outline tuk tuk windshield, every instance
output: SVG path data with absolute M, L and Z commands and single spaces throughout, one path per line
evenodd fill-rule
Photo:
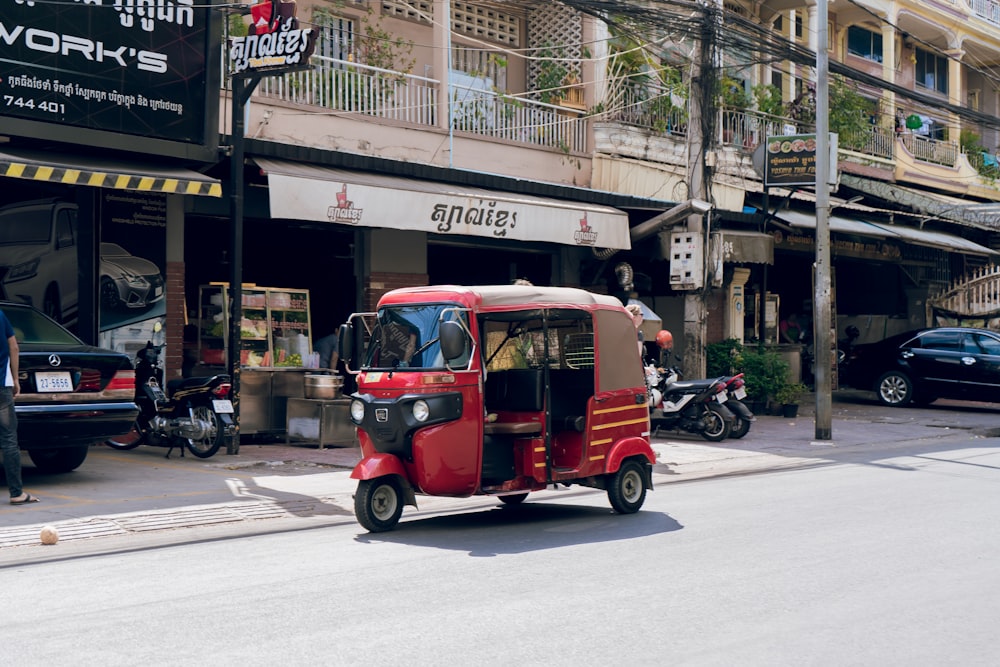
M 468 326 L 467 314 L 452 304 L 422 304 L 383 307 L 376 313 L 376 321 L 364 356 L 363 367 L 370 369 L 446 369 L 446 361 L 442 354 L 439 339 L 439 326 L 441 321 L 460 320 Z M 452 368 L 468 366 L 470 351 L 468 345 L 465 352 L 461 358 L 446 360 Z

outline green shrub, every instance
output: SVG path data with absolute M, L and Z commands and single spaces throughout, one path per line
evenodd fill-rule
M 744 348 L 738 357 L 735 365 L 739 372 L 744 372 L 747 393 L 750 398 L 760 401 L 776 401 L 776 397 L 789 383 L 788 379 L 789 365 L 778 353 L 768 350 L 762 347 L 756 348 Z
M 744 348 L 737 339 L 731 338 L 720 342 L 708 344 L 706 348 L 706 376 L 710 378 L 732 375 L 739 371 L 734 371 L 736 362 Z

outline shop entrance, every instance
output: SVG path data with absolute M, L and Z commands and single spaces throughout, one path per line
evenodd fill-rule
M 484 285 L 493 284 L 508 284 L 519 278 L 526 279 L 537 285 L 550 285 L 552 273 L 552 255 L 546 252 L 522 252 L 502 249 L 428 243 L 427 264 L 430 284 Z

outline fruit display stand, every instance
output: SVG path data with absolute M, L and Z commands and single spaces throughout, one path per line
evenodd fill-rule
M 242 297 L 241 341 L 240 348 L 241 369 L 240 388 L 240 432 L 246 435 L 280 433 L 286 429 L 286 399 L 303 397 L 304 374 L 318 363 L 318 358 L 312 352 L 312 338 L 308 290 L 244 285 Z M 215 283 L 199 287 L 198 374 L 217 371 L 227 366 L 230 319 L 227 283 Z

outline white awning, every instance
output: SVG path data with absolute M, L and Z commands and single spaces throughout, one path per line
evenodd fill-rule
M 627 213 L 611 207 L 482 189 L 452 184 L 418 180 L 254 157 L 268 178 L 271 217 L 277 218 L 418 231 L 438 234 L 548 242 L 577 246 L 622 249 L 631 248 Z

